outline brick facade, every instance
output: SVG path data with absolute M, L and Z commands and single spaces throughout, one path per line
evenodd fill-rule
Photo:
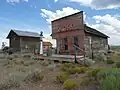
M 79 46 L 79 48 L 83 49 L 84 47 L 84 40 L 83 42 L 84 38 L 84 32 L 83 17 L 83 12 L 79 13 L 78 13 L 72 16 L 62 19 L 53 21 L 52 24 L 52 37 L 57 40 L 57 53 L 64 54 L 74 54 L 74 46 L 73 48 L 74 42 L 74 37 L 77 37 Z M 68 47 L 69 48 L 65 49 L 66 46 L 65 45 L 64 39 L 67 38 L 67 42 L 66 42 L 68 46 Z M 78 51 L 78 54 L 82 54 L 82 52 Z
M 91 41 L 92 43 L 96 41 L 97 41 L 97 42 L 99 46 L 98 48 L 100 49 L 104 49 L 106 44 L 108 46 L 108 41 L 107 36 L 103 37 L 104 36 L 102 33 L 103 36 L 100 36 L 101 34 L 99 31 L 95 30 L 94 30 L 91 28 L 87 27 L 87 28 L 91 33 L 86 33 L 85 28 L 86 30 L 86 27 L 84 23 L 83 16 L 83 11 L 81 11 L 81 12 L 70 15 L 56 20 L 52 21 L 52 38 L 55 39 L 56 39 L 57 43 L 57 53 L 60 54 L 70 54 L 70 55 L 74 54 L 74 44 L 77 42 L 79 48 L 80 48 L 77 52 L 78 55 L 83 55 L 83 51 L 80 50 L 85 50 L 87 53 L 92 51 L 90 51 L 91 49 L 90 38 L 87 37 L 91 37 Z M 97 44 L 93 44 L 93 47 L 97 46 L 95 45 Z M 104 43 L 103 47 L 103 48 L 102 47 L 102 43 L 103 45 Z M 93 35 L 95 34 L 96 32 L 96 35 Z M 93 34 L 91 34 L 92 32 Z M 67 46 L 66 44 L 67 42 Z

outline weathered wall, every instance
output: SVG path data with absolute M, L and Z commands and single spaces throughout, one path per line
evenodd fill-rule
M 108 43 L 108 39 L 106 38 L 104 38 L 90 34 L 84 34 L 86 35 L 84 41 L 84 45 L 87 57 L 88 56 L 92 56 L 92 51 L 94 55 L 100 52 L 106 52 L 107 50 Z M 89 42 L 91 41 L 91 43 Z M 91 37 L 91 40 L 90 39 Z
M 32 53 L 36 52 L 39 52 L 40 44 L 40 38 L 36 38 L 28 37 L 20 37 L 20 42 L 21 52 L 27 52 L 25 51 L 30 52 L 34 52 Z
M 70 32 L 72 30 L 76 30 L 85 28 L 83 26 L 83 12 L 81 12 L 79 13 L 65 17 L 61 19 L 53 21 L 52 24 L 52 36 L 54 39 L 59 38 L 53 35 L 56 34 L 60 32 L 67 32 L 65 31 Z
M 16 36 L 15 36 L 13 37 L 12 37 L 9 39 L 10 47 L 11 48 L 15 50 L 20 50 L 20 38 Z
M 66 32 L 58 34 L 60 35 L 58 39 L 57 40 L 57 44 L 58 48 L 57 46 L 58 52 L 61 51 L 63 55 L 64 54 L 68 54 L 66 53 L 70 54 L 74 54 L 74 46 L 73 48 L 74 42 L 74 36 L 77 36 L 78 38 L 79 43 L 78 41 L 79 45 L 79 48 L 83 49 L 84 47 L 84 31 L 82 30 L 78 30 L 76 31 Z M 66 52 L 64 49 L 64 45 L 62 40 L 67 37 L 68 41 L 68 49 Z M 79 54 L 83 54 L 80 52 L 79 50 Z
M 74 54 L 74 46 L 73 48 L 74 40 L 74 36 L 77 36 L 79 41 L 79 47 L 83 49 L 84 47 L 84 32 L 83 17 L 83 12 L 79 13 L 72 15 L 66 17 L 58 20 L 53 21 L 52 24 L 52 38 L 56 39 L 57 41 L 57 53 L 62 52 L 59 54 Z M 68 50 L 65 50 L 65 49 L 63 41 L 64 38 L 67 38 L 68 40 Z M 81 52 L 78 53 L 81 54 Z

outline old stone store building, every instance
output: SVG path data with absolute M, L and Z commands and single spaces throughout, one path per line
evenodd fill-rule
M 52 38 L 55 39 L 56 39 L 57 43 L 57 53 L 60 54 L 67 55 L 65 54 L 72 55 L 74 54 L 74 49 L 75 51 L 74 45 L 77 46 L 77 54 L 79 55 L 83 55 L 83 54 L 85 50 L 86 54 L 89 54 L 94 51 L 105 50 L 107 51 L 108 41 L 108 36 L 102 33 L 97 30 L 90 27 L 85 24 L 83 18 L 84 18 L 83 15 L 83 11 L 76 13 L 71 15 L 60 18 L 56 20 L 52 21 Z

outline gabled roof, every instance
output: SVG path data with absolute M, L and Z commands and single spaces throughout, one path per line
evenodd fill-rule
M 106 35 L 101 32 L 100 32 L 97 30 L 86 25 L 84 25 L 85 27 L 85 32 L 88 33 L 93 34 L 104 38 L 108 38 L 110 37 Z
M 9 33 L 7 38 L 8 38 L 10 33 L 13 32 L 18 36 L 33 37 L 40 37 L 39 33 L 31 32 L 27 31 L 15 30 L 11 30 Z

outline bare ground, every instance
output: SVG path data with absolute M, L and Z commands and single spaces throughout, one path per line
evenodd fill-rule
M 49 65 L 47 61 L 47 63 L 43 63 L 43 61 L 36 61 L 32 59 L 28 58 L 19 57 L 15 58 L 16 57 L 12 56 L 7 57 L 7 55 L 4 59 L 3 55 L 0 55 L 0 82 L 3 82 L 9 78 L 7 77 L 14 76 L 15 76 L 14 80 L 20 83 L 20 87 L 14 88 L 14 87 L 7 89 L 10 90 L 64 90 L 62 84 L 56 82 L 56 73 L 60 71 L 60 66 L 61 64 L 57 63 L 59 64 L 52 64 L 56 66 L 48 67 L 50 64 Z M 28 73 L 33 71 L 37 69 L 42 71 L 42 75 L 44 75 L 44 79 L 39 83 L 35 84 L 36 83 L 27 83 L 23 82 L 23 81 L 25 77 Z M 78 86 L 80 87 L 76 90 L 99 90 L 97 85 L 91 84 L 92 85 L 82 86 Z M 83 80 L 85 75 L 86 74 L 77 74 L 79 75 L 74 74 L 76 75 L 72 75 L 68 78 L 73 79 L 79 82 Z M 101 62 L 102 63 L 98 63 L 91 67 L 94 68 L 99 68 L 102 67 L 100 68 L 112 67 L 109 65 L 107 65 Z M 9 59 L 12 58 L 12 60 Z

